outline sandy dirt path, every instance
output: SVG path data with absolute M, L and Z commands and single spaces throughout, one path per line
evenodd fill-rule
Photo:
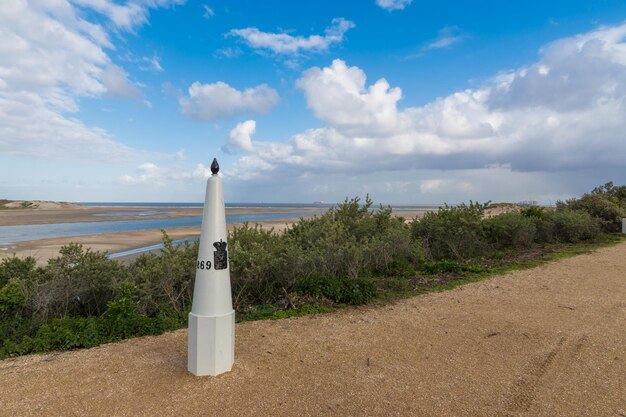
M 291 319 L 238 324 L 236 330 L 236 361 L 233 371 L 218 377 L 194 377 L 186 371 L 186 330 L 111 344 L 88 350 L 18 358 L 0 362 L 0 415 L 59 415 L 153 416 L 158 415 L 215 416 L 626 416 L 626 242 L 616 246 L 530 270 L 516 272 L 449 291 L 407 299 L 388 305 L 347 309 L 335 313 Z

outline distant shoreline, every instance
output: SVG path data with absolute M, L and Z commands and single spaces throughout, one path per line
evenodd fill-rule
M 0 226 L 38 225 L 89 222 L 161 220 L 174 220 L 177 218 L 202 216 L 202 207 L 190 208 L 166 208 L 148 213 L 145 209 L 154 207 L 138 207 L 108 206 L 89 207 L 83 206 L 71 206 L 67 208 L 39 210 L 0 210 Z M 19 257 L 33 256 L 41 266 L 49 259 L 57 256 L 61 247 L 72 242 L 81 244 L 94 250 L 116 253 L 154 245 L 161 242 L 161 228 L 147 230 L 123 231 L 89 235 L 61 237 L 22 241 L 6 245 L 0 245 L 0 259 L 15 255 Z M 309 217 L 325 211 L 319 207 L 307 209 L 278 207 L 272 208 L 236 208 L 226 207 L 227 216 L 253 214 L 286 213 L 286 217 L 249 222 L 253 224 L 258 224 L 264 228 L 282 231 L 302 217 Z M 165 227 L 166 232 L 174 240 L 199 236 L 200 225 L 190 227 Z M 423 215 L 427 210 L 398 210 L 397 214 L 408 219 Z M 289 217 L 289 213 L 305 214 L 305 216 Z M 227 225 L 231 229 L 241 222 Z
M 78 205 L 82 207 L 92 207 L 103 208 L 107 207 L 124 208 L 203 208 L 204 202 L 77 202 L 72 204 Z M 234 202 L 230 203 L 226 202 L 225 205 L 226 209 L 325 209 L 329 209 L 336 206 L 341 203 L 248 203 Z M 444 204 L 382 204 L 383 207 L 390 207 L 395 211 L 426 210 L 437 209 Z M 377 205 L 372 208 L 377 208 Z
M 0 245 L 0 259 L 15 255 L 20 257 L 33 256 L 42 265 L 49 259 L 57 256 L 61 247 L 72 242 L 81 244 L 94 250 L 118 253 L 159 244 L 161 240 L 161 229 L 165 229 L 173 240 L 190 238 L 199 236 L 200 228 L 198 224 L 183 224 L 175 220 L 202 216 L 203 207 L 201 203 L 153 203 L 93 202 L 88 205 L 80 205 L 73 203 L 46 202 L 45 208 L 0 210 L 0 226 L 38 225 L 42 226 L 75 223 L 107 222 L 114 226 L 117 222 L 152 221 L 156 224 L 155 228 L 143 230 L 102 230 L 97 234 L 84 234 L 61 237 L 53 237 L 28 240 Z M 282 231 L 301 218 L 320 214 L 334 205 L 314 206 L 309 204 L 271 203 L 226 203 L 226 216 L 286 213 L 284 217 L 248 221 L 262 227 Z M 419 217 L 430 211 L 435 211 L 440 207 L 436 205 L 399 205 L 392 208 L 395 215 L 404 217 L 408 220 Z M 493 204 L 485 213 L 489 216 L 508 211 L 516 211 L 521 208 L 517 204 Z M 289 215 L 295 212 L 299 213 L 296 218 Z M 229 225 L 230 229 L 242 221 Z M 158 221 L 163 221 L 162 227 Z M 196 207 L 188 207 L 192 204 Z

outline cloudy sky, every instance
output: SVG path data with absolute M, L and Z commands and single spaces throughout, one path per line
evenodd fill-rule
M 626 1 L 484 1 L 362 0 L 356 1 L 193 0 L 9 0 L 0 7 L 0 198 L 81 201 L 201 201 L 211 159 L 218 157 L 226 183 L 227 202 L 333 202 L 368 193 L 379 203 L 453 203 L 470 200 L 515 201 L 535 199 L 547 204 L 582 193 L 609 180 L 626 184 Z

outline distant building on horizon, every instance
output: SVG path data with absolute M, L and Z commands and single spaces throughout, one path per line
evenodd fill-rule
M 523 206 L 538 206 L 539 204 L 537 200 L 525 200 L 517 203 L 518 205 Z

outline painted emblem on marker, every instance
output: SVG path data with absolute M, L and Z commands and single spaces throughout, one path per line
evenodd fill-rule
M 214 242 L 213 245 L 216 249 L 214 252 L 214 270 L 222 270 L 228 268 L 228 257 L 226 247 L 227 249 L 227 242 L 223 242 L 221 238 L 219 242 Z

